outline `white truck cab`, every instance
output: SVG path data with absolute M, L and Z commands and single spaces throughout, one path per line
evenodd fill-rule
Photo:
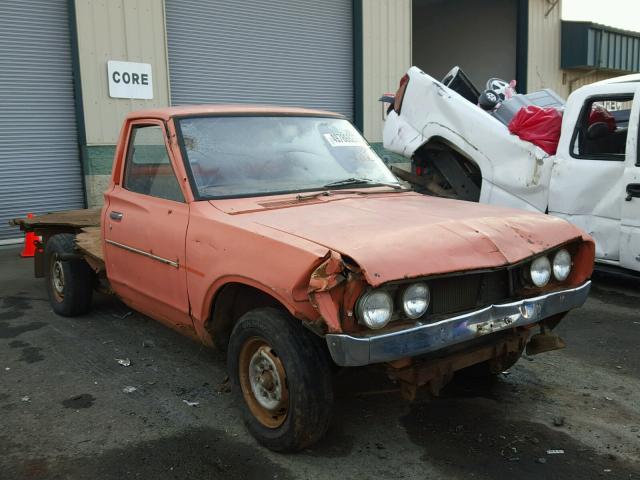
M 638 146 L 640 107 L 640 75 L 632 75 L 585 86 L 572 93 L 567 102 L 563 119 L 561 136 L 557 152 L 553 159 L 549 188 L 547 209 L 549 213 L 569 220 L 590 234 L 596 241 L 596 256 L 598 261 L 640 271 L 640 160 Z M 596 104 L 604 105 L 616 118 L 616 128 L 612 130 L 603 127 L 600 132 L 593 132 L 603 124 L 588 124 L 590 113 Z
M 535 145 L 510 133 L 508 127 L 491 114 L 416 67 L 412 67 L 402 81 L 386 120 L 384 131 L 384 148 L 412 159 L 412 172 L 409 176 L 398 175 L 410 181 L 420 177 L 419 184 L 426 193 L 544 212 L 567 219 L 593 236 L 596 242 L 596 260 L 601 263 L 633 270 L 640 272 L 640 161 L 638 141 L 640 110 L 640 74 L 614 78 L 582 87 L 570 95 L 564 108 L 560 138 L 556 154 L 551 155 Z M 604 107 L 613 119 L 608 123 L 593 120 L 592 110 Z

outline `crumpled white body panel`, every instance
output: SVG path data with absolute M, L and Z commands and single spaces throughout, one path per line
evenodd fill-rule
M 401 116 L 391 111 L 385 123 L 383 138 L 385 147 L 410 159 L 419 147 L 431 140 L 440 139 L 476 162 L 482 171 L 483 179 L 481 202 L 542 211 L 546 208 L 548 188 L 552 158 L 538 147 L 511 134 L 505 125 L 416 67 L 412 67 L 408 73 L 410 78 L 403 102 Z
M 587 97 L 600 94 L 628 93 L 636 88 L 629 83 L 600 83 L 579 89 L 570 96 L 563 116 L 562 133 L 557 155 L 551 156 L 538 147 L 511 134 L 506 126 L 486 112 L 416 67 L 408 70 L 409 82 L 405 92 L 400 115 L 390 112 L 385 123 L 383 137 L 385 148 L 409 158 L 425 143 L 438 140 L 447 144 L 475 162 L 481 170 L 483 179 L 480 202 L 546 212 L 567 219 L 593 236 L 597 245 L 596 258 L 600 260 L 640 271 L 640 198 L 634 208 L 624 202 L 626 184 L 640 176 L 640 167 L 635 167 L 635 155 L 637 151 L 638 107 L 636 99 L 629 128 L 626 162 L 587 160 L 576 161 L 569 154 L 571 138 L 582 107 Z

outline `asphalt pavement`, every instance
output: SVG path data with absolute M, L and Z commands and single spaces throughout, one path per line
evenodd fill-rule
M 204 347 L 127 308 L 115 298 L 97 295 L 93 312 L 83 317 L 65 318 L 55 315 L 49 306 L 43 280 L 32 278 L 32 260 L 19 258 L 18 249 L 2 247 L 0 255 L 0 479 L 378 479 L 382 478 L 431 479 L 640 479 L 640 282 L 609 276 L 596 276 L 591 297 L 583 308 L 570 313 L 557 329 L 569 345 L 566 349 L 521 359 L 512 369 L 492 382 L 455 381 L 435 400 L 412 404 L 405 402 L 380 370 L 350 368 L 336 373 L 335 419 L 325 439 L 313 448 L 294 455 L 275 454 L 259 446 L 245 430 L 227 380 L 224 354 Z

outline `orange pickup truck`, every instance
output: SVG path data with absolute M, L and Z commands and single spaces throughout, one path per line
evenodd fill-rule
M 102 210 L 82 210 L 14 220 L 23 230 L 37 232 L 42 238 L 35 260 L 36 275 L 46 277 L 51 306 L 58 314 L 70 316 L 88 312 L 94 289 L 113 292 L 131 307 L 207 345 L 228 351 L 228 367 L 249 430 L 261 444 L 279 452 L 306 448 L 323 435 L 330 422 L 333 399 L 332 374 L 337 367 L 382 365 L 407 399 L 414 399 L 420 390 L 435 396 L 457 370 L 473 369 L 476 374 L 492 375 L 511 367 L 526 348 L 529 355 L 563 347 L 563 341 L 551 331 L 568 311 L 583 304 L 589 292 L 595 245 L 589 237 L 564 220 L 541 214 L 421 195 L 404 187 L 346 119 L 333 113 L 305 109 L 250 106 L 194 106 L 141 111 L 130 114 L 123 125 Z

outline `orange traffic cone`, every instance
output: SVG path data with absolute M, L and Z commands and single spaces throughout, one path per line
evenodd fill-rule
M 22 251 L 20 254 L 21 257 L 34 257 L 36 250 L 36 241 L 40 241 L 40 237 L 36 236 L 34 232 L 30 231 L 31 232 L 26 232 L 24 246 Z M 26 218 L 33 218 L 33 213 L 28 213 Z

